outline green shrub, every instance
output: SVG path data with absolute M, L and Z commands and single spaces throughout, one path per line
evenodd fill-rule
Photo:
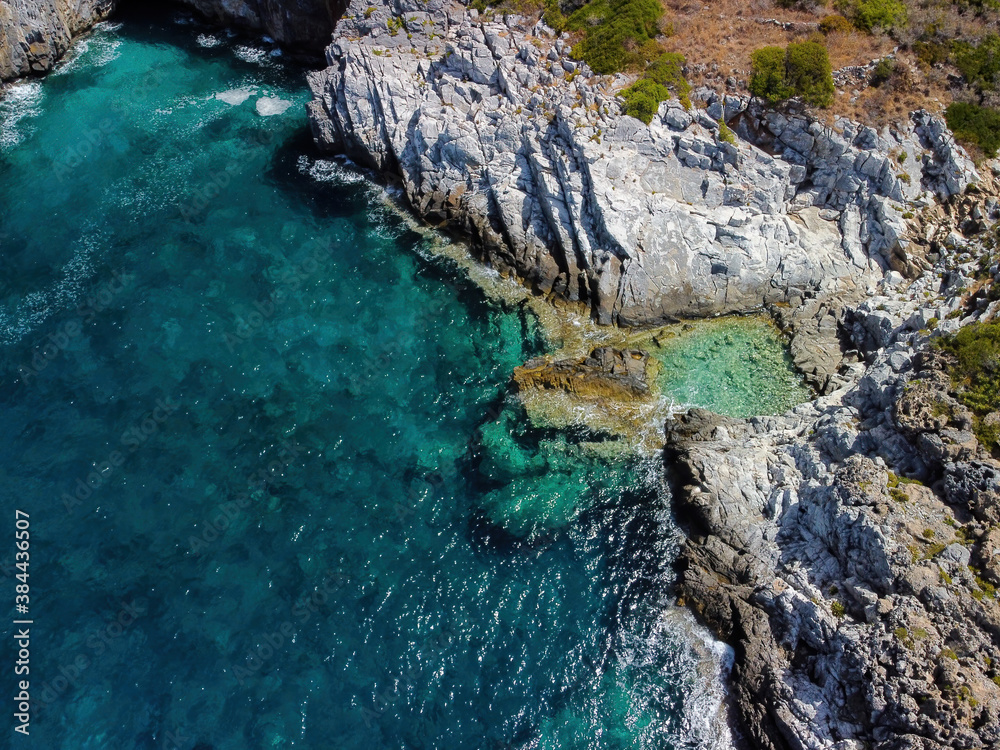
M 895 69 L 896 65 L 895 61 L 890 58 L 884 58 L 877 63 L 869 77 L 869 83 L 874 87 L 879 87 L 890 79 Z
M 670 93 L 668 89 L 652 80 L 644 78 L 624 90 L 620 94 L 626 103 L 625 114 L 632 116 L 648 125 L 657 112 L 660 103 L 670 97 Z
M 846 609 L 845 605 L 838 601 L 831 602 L 831 612 L 836 618 L 841 619 L 846 615 Z
M 1000 322 L 971 324 L 959 330 L 957 334 L 939 339 L 935 342 L 936 346 L 955 355 L 956 364 L 950 375 L 958 400 L 975 412 L 974 429 L 977 438 L 988 450 L 996 447 L 1000 438 L 1000 429 L 995 425 L 985 425 L 982 419 L 1000 406 Z M 998 128 L 1000 128 L 1000 113 L 994 113 L 998 119 Z
M 833 103 L 835 91 L 829 58 L 825 45 L 815 41 L 808 42 L 789 44 L 785 50 L 780 47 L 766 47 L 756 50 L 752 56 L 752 72 L 749 88 L 752 94 L 774 104 L 794 96 L 800 96 L 806 104 L 825 108 Z
M 775 104 L 788 98 L 795 94 L 787 84 L 785 64 L 786 49 L 775 46 L 767 46 L 754 51 L 751 58 L 752 66 L 752 72 L 749 87 L 751 94 Z
M 566 22 L 566 28 L 585 32 L 585 38 L 573 48 L 572 55 L 585 61 L 598 74 L 611 74 L 632 67 L 641 67 L 661 51 L 655 39 L 659 32 L 658 24 L 663 15 L 663 7 L 659 0 L 592 0 L 569 16 Z
M 956 652 L 949 648 L 945 648 L 940 652 L 940 656 L 954 660 L 958 661 L 958 656 Z
M 824 45 L 814 41 L 808 41 L 801 43 L 788 45 L 786 59 L 786 74 L 789 87 L 809 105 L 820 107 L 828 107 L 833 103 L 835 91 L 832 75 L 832 70 L 827 50 Z
M 854 31 L 855 28 L 851 21 L 842 15 L 836 14 L 826 16 L 820 21 L 819 26 L 820 31 L 824 34 L 839 33 L 848 33 Z
M 663 53 L 646 68 L 644 77 L 652 80 L 660 85 L 669 89 L 681 102 L 686 108 L 690 108 L 691 104 L 689 97 L 691 87 L 683 74 L 683 69 L 686 61 L 683 55 L 676 53 Z
M 918 40 L 911 45 L 911 48 L 921 62 L 928 66 L 934 66 L 947 62 L 950 56 L 950 47 L 948 43 L 943 43 L 935 41 Z
M 966 42 L 956 42 L 953 47 L 953 56 L 955 64 L 969 85 L 978 90 L 996 90 L 1000 73 L 1000 36 L 994 33 L 987 34 L 974 46 Z
M 718 136 L 720 141 L 734 145 L 736 144 L 736 140 L 735 135 L 731 129 L 727 125 L 724 120 L 720 118 L 718 122 L 719 128 L 719 132 Z
M 543 15 L 543 21 L 551 28 L 557 32 L 561 32 L 566 28 L 567 20 L 561 9 L 558 0 L 546 0 Z
M 960 142 L 977 146 L 989 158 L 993 158 L 1000 147 L 1000 112 L 980 105 L 966 102 L 954 102 L 947 107 L 945 114 L 946 120 L 949 127 Z
M 907 19 L 907 9 L 905 4 L 899 0 L 860 0 L 856 2 L 847 4 L 850 9 L 849 13 L 855 26 L 862 30 L 871 32 L 877 29 L 888 30 L 905 26 Z
M 620 95 L 626 102 L 625 113 L 642 121 L 648 125 L 657 111 L 660 103 L 675 94 L 685 106 L 690 107 L 690 86 L 683 75 L 684 57 L 677 53 L 664 53 L 647 67 L 641 79 L 631 86 L 622 91 Z

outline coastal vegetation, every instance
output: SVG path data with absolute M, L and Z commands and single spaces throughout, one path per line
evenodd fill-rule
M 685 59 L 677 53 L 663 53 L 660 57 L 650 64 L 636 83 L 620 93 L 626 103 L 625 113 L 649 124 L 660 103 L 672 95 L 677 97 L 687 109 L 692 105 L 689 98 L 690 86 L 683 74 Z
M 969 324 L 954 335 L 937 339 L 935 346 L 953 356 L 954 362 L 950 374 L 957 399 L 974 413 L 974 432 L 981 443 L 988 448 L 995 450 L 1000 446 L 1000 420 L 991 419 L 990 414 L 996 416 L 997 408 L 1000 403 L 1000 322 Z
M 756 51 L 752 57 L 752 72 L 749 87 L 752 94 L 775 104 L 795 96 L 799 97 L 807 104 L 818 107 L 828 107 L 833 103 L 835 91 L 830 62 L 826 47 L 817 41 L 789 44 L 787 48 L 775 47 L 766 47 Z
M 832 0 L 762 0 L 750 11 L 741 0 L 716 0 L 708 11 L 682 0 L 476 0 L 471 5 L 482 12 L 509 12 L 538 17 L 559 33 L 568 33 L 573 55 L 599 74 L 633 74 L 639 78 L 622 92 L 627 113 L 649 122 L 662 99 L 672 96 L 684 100 L 694 86 L 748 90 L 775 106 L 793 97 L 811 106 L 876 127 L 908 117 L 909 112 L 923 108 L 944 113 L 950 126 L 975 158 L 994 155 L 1000 147 L 996 125 L 1000 120 L 1000 37 L 994 29 L 1000 20 L 1000 0 Z M 835 88 L 832 71 L 847 68 L 858 69 L 860 78 Z M 669 81 L 658 80 L 663 69 L 670 71 Z

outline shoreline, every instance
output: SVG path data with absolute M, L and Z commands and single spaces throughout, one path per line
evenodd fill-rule
M 856 679 L 860 666 L 885 671 L 870 646 L 886 647 L 897 630 L 916 631 L 890 608 L 935 622 L 940 613 L 925 602 L 939 586 L 911 581 L 914 569 L 936 565 L 955 581 L 962 609 L 946 615 L 964 628 L 978 610 L 963 597 L 974 588 L 944 561 L 906 561 L 892 533 L 883 535 L 886 544 L 863 547 L 868 565 L 882 572 L 883 581 L 865 575 L 850 558 L 851 545 L 871 542 L 854 534 L 856 524 L 869 534 L 888 523 L 905 526 L 911 509 L 946 509 L 966 501 L 959 491 L 905 488 L 906 507 L 892 505 L 892 478 L 900 465 L 934 465 L 913 434 L 942 437 L 942 429 L 905 431 L 897 415 L 905 387 L 934 368 L 923 361 L 930 335 L 919 333 L 932 318 L 945 332 L 958 330 L 959 319 L 945 320 L 965 299 L 953 284 L 940 299 L 920 298 L 943 273 L 971 279 L 971 266 L 944 251 L 931 263 L 927 248 L 911 244 L 902 269 L 916 277 L 908 279 L 886 264 L 883 281 L 875 281 L 871 266 L 848 294 L 835 290 L 797 295 L 786 289 L 785 298 L 760 302 L 770 318 L 787 330 L 798 368 L 808 370 L 818 395 L 778 416 L 731 419 L 692 409 L 668 424 L 663 471 L 674 495 L 674 514 L 687 519 L 677 587 L 689 611 L 725 642 L 736 638 L 736 659 L 726 698 L 745 741 L 778 750 L 800 744 L 853 749 L 870 740 L 887 749 L 945 746 L 971 737 L 933 717 L 927 721 L 904 700 L 908 687 L 887 671 L 877 684 L 894 695 L 899 716 L 854 722 L 850 712 L 875 700 Z M 588 333 L 602 332 L 598 340 L 629 343 L 656 330 L 648 327 L 620 327 L 612 314 L 603 327 L 592 320 L 603 315 L 590 298 L 554 303 L 555 281 L 546 293 L 533 294 L 531 275 L 515 262 L 496 272 L 477 257 L 475 233 L 466 245 L 446 240 L 446 255 L 472 276 L 472 269 L 513 298 L 519 288 L 521 301 L 563 333 L 563 346 L 552 356 L 585 353 Z M 968 199 L 964 185 L 943 202 L 947 209 L 924 206 L 935 237 L 961 232 L 957 205 Z M 974 173 L 982 191 L 971 199 L 989 227 L 997 217 L 996 185 Z M 402 207 L 416 227 L 423 219 L 401 179 Z M 992 465 L 992 459 L 974 447 L 950 463 Z M 910 728 L 922 744 L 894 744 L 886 729 Z M 823 645 L 829 641 L 853 659 L 843 673 Z M 980 711 L 980 737 L 995 737 L 998 718 Z M 990 685 L 968 682 L 978 706 L 990 706 Z M 836 530 L 852 541 L 841 550 L 822 540 L 822 530 Z M 949 656 L 919 663 L 932 674 L 952 669 Z M 926 648 L 953 649 L 947 636 L 931 629 Z M 484 254 L 486 263 L 517 244 L 508 236 Z M 960 705 L 943 686 L 933 699 L 943 705 Z M 994 315 L 988 307 L 963 316 L 965 324 Z M 484 227 L 466 213 L 453 227 L 458 233 L 469 220 L 479 233 Z M 953 661 L 966 673 L 975 668 L 964 654 Z M 991 647 L 968 630 L 963 633 L 985 651 Z M 835 346 L 834 357 L 820 361 L 818 354 Z M 937 473 L 956 472 L 939 459 Z M 425 224 L 418 229 L 434 235 L 442 230 Z M 755 691 L 767 688 L 770 696 L 765 702 Z M 393 172 L 381 169 L 381 176 L 391 183 Z M 665 457 L 675 456 L 674 476 Z M 977 667 L 985 678 L 992 667 Z

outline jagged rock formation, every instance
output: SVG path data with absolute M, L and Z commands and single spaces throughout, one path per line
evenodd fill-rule
M 650 394 L 648 375 L 649 355 L 641 350 L 620 350 L 609 347 L 601 347 L 594 350 L 586 357 L 553 361 L 543 358 L 532 359 L 514 370 L 513 382 L 518 391 L 537 390 L 558 390 L 585 398 L 607 398 L 615 400 L 628 400 L 635 397 L 644 397 Z
M 309 110 L 318 145 L 399 179 L 414 210 L 430 222 L 447 226 L 472 238 L 474 250 L 495 267 L 521 278 L 536 291 L 586 303 L 599 323 L 652 324 L 671 318 L 748 310 L 766 303 L 787 303 L 795 309 L 807 298 L 848 300 L 860 298 L 891 269 L 913 275 L 922 264 L 907 241 L 906 204 L 922 206 L 962 191 L 977 175 L 939 120 L 920 112 L 903 131 L 879 133 L 842 120 L 830 129 L 803 116 L 761 111 L 742 98 L 699 93 L 706 108 L 687 111 L 676 102 L 665 102 L 650 127 L 622 114 L 614 92 L 624 81 L 592 77 L 586 66 L 569 58 L 569 46 L 540 24 L 528 28 L 523 19 L 488 20 L 450 0 L 401 0 L 375 5 L 353 0 L 328 52 L 329 68 L 310 77 L 315 99 Z M 719 137 L 719 119 L 725 119 L 743 139 L 732 145 Z
M 942 265 L 918 279 L 904 294 L 889 293 L 846 308 L 840 323 L 865 361 L 852 365 L 841 388 L 784 416 L 735 421 L 697 410 L 668 425 L 668 470 L 675 480 L 677 512 L 690 533 L 679 562 L 683 596 L 737 652 L 731 688 L 743 732 L 760 748 L 914 749 L 1000 747 L 1000 608 L 992 588 L 1000 583 L 1000 465 L 976 441 L 969 412 L 952 395 L 945 356 L 927 350 L 926 321 L 939 315 L 946 331 L 995 314 L 999 304 L 983 299 L 970 313 L 959 289 L 972 282 L 974 260 L 955 267 L 959 251 L 941 247 Z
M 0 81 L 49 70 L 69 47 L 74 36 L 107 17 L 115 8 L 116 0 L 83 0 L 72 2 L 68 0 L 0 0 Z

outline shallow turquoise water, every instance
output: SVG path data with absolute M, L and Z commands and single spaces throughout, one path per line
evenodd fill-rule
M 20 86 L 0 101 L 0 510 L 13 539 L 15 507 L 32 518 L 32 735 L 16 747 L 75 748 L 646 748 L 709 747 L 725 738 L 712 718 L 718 698 L 711 650 L 667 597 L 676 538 L 655 463 L 600 460 L 583 446 L 595 436 L 531 430 L 504 396 L 511 369 L 543 349 L 532 318 L 489 301 L 455 268 L 440 260 L 354 174 L 310 155 L 301 73 L 267 54 L 271 49 L 161 17 L 132 16 L 93 35 L 55 75 Z M 5 546 L 6 591 L 13 603 L 13 579 Z
M 725 415 L 741 418 L 765 414 L 780 414 L 809 399 L 811 392 L 795 369 L 780 333 L 772 323 L 762 318 L 748 317 L 702 321 L 685 327 L 675 338 L 664 340 L 656 355 L 663 365 L 660 375 L 660 386 L 666 395 L 680 405 L 697 405 Z

